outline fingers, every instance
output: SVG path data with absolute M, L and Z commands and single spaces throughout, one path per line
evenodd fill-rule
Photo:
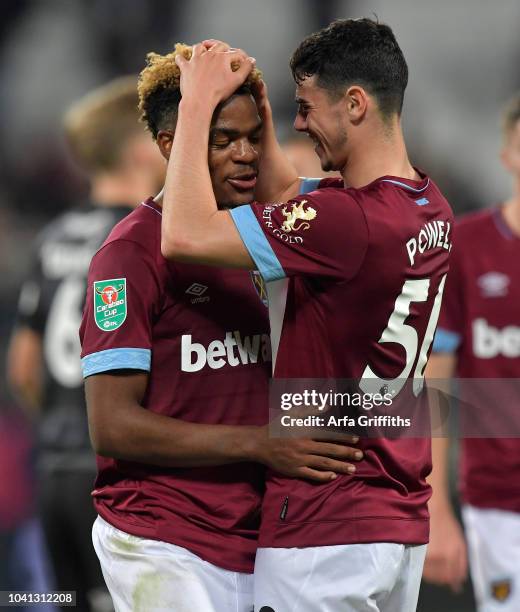
M 271 126 L 272 122 L 272 111 L 267 91 L 267 87 L 264 81 L 261 79 L 252 83 L 251 90 L 257 106 L 260 116 L 265 123 L 266 126 Z
M 352 474 L 356 471 L 356 467 L 353 465 L 344 461 L 340 461 L 327 457 L 316 455 L 311 455 L 307 457 L 305 462 L 307 467 L 324 472 L 333 472 L 337 474 Z
M 199 56 L 205 52 L 224 53 L 228 56 L 231 62 L 237 61 L 242 62 L 249 60 L 256 62 L 255 58 L 250 58 L 248 54 L 244 50 L 230 47 L 228 43 L 214 39 L 210 39 L 197 44 L 193 48 L 193 56 Z
M 444 584 L 443 575 L 443 565 L 442 560 L 437 558 L 436 559 L 426 556 L 423 572 L 424 579 L 433 584 L 441 585 Z
M 305 467 L 298 470 L 297 477 L 298 477 L 317 482 L 325 483 L 333 480 L 338 476 L 333 472 L 325 472 L 312 469 L 313 468 Z
M 260 103 L 264 101 L 266 97 L 266 88 L 264 82 L 260 79 L 253 84 L 252 89 L 252 93 L 257 103 Z
M 436 548 L 427 555 L 425 562 L 423 574 L 425 579 L 429 582 L 440 585 L 448 586 L 455 592 L 460 592 L 467 575 L 467 559 L 465 545 L 460 546 L 455 549 L 449 547 L 447 550 L 445 542 L 441 549 Z
M 209 39 L 202 41 L 201 45 L 207 50 L 223 51 L 227 51 L 231 49 L 230 45 L 224 42 L 217 39 Z
M 183 69 L 188 62 L 189 61 L 180 54 L 175 56 L 175 62 L 181 71 L 181 73 Z
M 267 87 L 264 80 L 260 79 L 254 83 L 253 82 L 252 91 L 253 95 L 256 101 L 264 103 L 267 102 L 268 97 L 267 92 Z
M 201 56 L 208 56 L 208 60 L 212 62 L 216 61 L 218 63 L 223 61 L 231 67 L 236 76 L 237 80 L 243 79 L 245 81 L 254 66 L 256 62 L 255 58 L 251 58 L 242 49 L 232 49 L 224 43 L 218 42 L 210 48 L 205 47 L 203 43 L 199 43 L 194 46 L 190 63 L 194 64 L 198 64 Z M 175 60 L 181 71 L 186 65 L 187 61 L 182 55 L 176 55 Z
M 451 561 L 450 552 L 436 547 L 434 550 L 430 551 L 430 554 L 427 553 L 423 573 L 425 579 L 434 584 L 446 586 L 450 584 L 451 574 Z
M 240 60 L 239 66 L 235 69 L 234 65 L 235 61 L 232 61 L 232 68 L 238 82 L 241 83 L 245 82 L 248 76 L 251 72 L 254 67 L 256 60 L 248 57 L 244 60 Z
M 338 444 L 322 442 L 313 442 L 309 451 L 311 454 L 324 456 L 333 458 L 361 460 L 363 458 L 363 454 L 361 450 L 351 447 Z
M 207 50 L 203 44 L 199 43 L 193 46 L 192 54 L 192 58 L 198 57 L 202 55 L 203 53 L 207 51 Z
M 452 590 L 457 593 L 461 591 L 467 576 L 467 572 L 468 568 L 467 563 L 466 545 L 461 545 L 453 562 L 452 573 L 450 584 Z
M 467 548 L 465 542 L 464 543 L 459 554 L 458 565 L 458 574 L 462 583 L 466 580 L 468 572 L 468 567 Z
M 256 63 L 256 59 L 249 56 L 243 50 L 239 49 L 233 50 L 231 49 L 222 53 L 227 57 L 231 64 L 240 64 L 241 67 L 245 64 L 250 66 L 250 69 Z

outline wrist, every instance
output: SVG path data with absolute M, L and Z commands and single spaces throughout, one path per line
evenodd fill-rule
M 194 118 L 198 122 L 204 121 L 205 118 L 210 124 L 215 109 L 218 104 L 218 100 L 214 103 L 209 97 L 205 98 L 201 98 L 200 96 L 193 97 L 187 96 L 183 96 L 179 104 L 179 118 L 188 116 Z
M 250 461 L 258 463 L 264 463 L 264 459 L 262 451 L 264 447 L 265 435 L 265 427 L 255 426 L 251 427 L 243 427 L 242 429 L 238 447 L 238 451 L 243 461 Z

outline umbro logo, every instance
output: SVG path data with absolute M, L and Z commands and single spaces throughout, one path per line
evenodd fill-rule
M 199 297 L 201 296 L 207 291 L 208 287 L 204 285 L 197 283 L 193 283 L 186 291 L 187 294 L 192 295 Z
M 208 287 L 202 284 L 194 282 L 185 292 L 185 293 L 191 296 L 196 296 L 190 300 L 192 304 L 208 302 L 210 301 L 210 297 L 204 295 L 208 289 Z
M 502 297 L 507 295 L 510 282 L 510 278 L 505 274 L 496 271 L 492 271 L 480 276 L 477 282 L 483 296 L 486 297 Z

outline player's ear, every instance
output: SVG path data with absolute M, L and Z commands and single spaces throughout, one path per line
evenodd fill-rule
M 365 115 L 368 105 L 368 95 L 364 88 L 357 85 L 348 87 L 344 95 L 344 101 L 346 108 L 347 115 L 353 123 L 359 123 Z
M 156 141 L 160 151 L 163 157 L 168 161 L 171 153 L 171 149 L 173 144 L 174 132 L 170 130 L 159 130 Z

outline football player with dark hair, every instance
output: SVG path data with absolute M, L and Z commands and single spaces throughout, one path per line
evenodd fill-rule
M 438 317 L 451 246 L 452 210 L 432 180 L 410 164 L 401 128 L 401 108 L 408 75 L 406 62 L 390 27 L 369 19 L 342 19 L 303 40 L 291 58 L 298 108 L 294 128 L 311 136 L 323 169 L 340 171 L 342 179 L 299 180 L 278 149 L 271 123 L 264 118 L 264 146 L 255 203 L 220 212 L 213 195 L 207 156 L 208 130 L 215 107 L 248 77 L 256 62 L 244 52 L 210 40 L 196 48 L 190 61 L 180 57 L 182 101 L 179 106 L 176 136 L 170 155 L 163 206 L 162 251 L 171 260 L 258 270 L 266 283 L 269 300 L 275 378 L 353 379 L 363 393 L 386 388 L 393 401 L 388 417 L 401 404 L 417 402 L 414 423 L 428 416 L 423 377 Z M 271 472 L 268 476 L 255 569 L 255 609 L 304 612 L 371 609 L 389 612 L 412 612 L 416 607 L 429 527 L 427 504 L 431 490 L 425 479 L 431 469 L 430 436 L 428 427 L 403 437 L 365 437 L 359 443 L 365 457 L 354 474 L 344 474 L 319 486 Z

